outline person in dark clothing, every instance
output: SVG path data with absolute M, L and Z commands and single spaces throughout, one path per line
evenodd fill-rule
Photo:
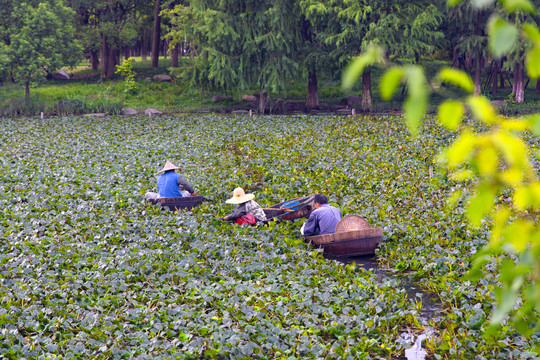
M 235 221 L 240 224 L 248 223 L 252 225 L 259 221 L 267 221 L 266 215 L 260 205 L 253 200 L 255 194 L 246 194 L 242 188 L 236 188 L 233 192 L 233 198 L 226 200 L 226 203 L 239 205 L 229 214 L 221 219 L 227 221 Z
M 309 219 L 305 222 L 300 231 L 304 236 L 321 235 L 330 234 L 334 233 L 337 225 L 341 218 L 340 210 L 328 204 L 328 200 L 326 196 L 318 193 L 314 198 L 313 202 L 315 209 L 310 215 Z
M 192 185 L 185 180 L 180 174 L 174 171 L 180 168 L 176 166 L 169 161 L 167 161 L 163 169 L 157 173 L 164 173 L 157 178 L 157 185 L 159 193 L 149 192 L 144 196 L 149 199 L 176 197 L 182 197 L 196 195 Z

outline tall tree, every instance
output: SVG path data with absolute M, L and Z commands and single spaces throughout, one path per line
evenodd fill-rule
M 513 73 L 514 77 L 512 88 L 515 100 L 517 103 L 521 103 L 525 101 L 525 64 L 526 52 L 532 45 L 524 38 L 518 38 L 511 50 L 507 55 L 504 65 L 504 69 Z M 512 14 L 505 14 L 502 9 L 498 9 L 498 15 L 504 18 L 508 21 L 521 26 L 525 24 L 535 24 L 537 28 L 540 22 L 539 17 L 522 11 L 517 11 Z
M 328 16 L 329 12 L 326 8 L 321 9 L 317 7 L 312 0 L 303 0 L 298 3 L 301 15 L 300 21 L 301 33 L 303 44 L 299 49 L 298 57 L 301 59 L 301 64 L 307 77 L 308 86 L 307 87 L 306 110 L 319 108 L 318 83 L 318 75 L 323 69 L 327 72 L 337 69 L 331 55 L 334 45 L 330 43 L 325 42 L 323 35 L 331 25 L 331 18 Z
M 145 14 L 151 11 L 148 2 L 143 0 L 66 0 L 70 7 L 76 11 L 79 17 L 80 26 L 86 27 L 88 33 L 94 33 L 98 35 L 89 38 L 89 43 L 84 43 L 87 48 L 96 51 L 97 43 L 101 45 L 100 51 L 101 55 L 101 63 L 103 75 L 107 77 L 113 75 L 115 71 L 115 66 L 119 63 L 120 51 L 123 47 L 134 45 L 139 33 L 137 28 L 138 24 L 138 19 Z
M 457 28 L 456 33 L 458 34 L 456 48 L 463 58 L 467 58 L 466 64 L 474 66 L 473 74 L 474 84 L 474 95 L 481 95 L 483 62 L 485 61 L 488 55 L 487 48 L 487 36 L 485 30 L 489 15 L 493 10 L 494 6 L 478 7 L 472 2 L 466 1 L 452 8 L 449 13 L 453 26 Z M 469 66 L 466 66 L 469 71 Z
M 154 12 L 153 35 L 152 51 L 151 58 L 151 67 L 156 68 L 158 67 L 159 57 L 160 44 L 161 40 L 160 32 L 161 26 L 161 18 L 160 14 L 161 10 L 161 0 L 155 0 L 154 7 Z
M 444 37 L 439 28 L 442 19 L 442 15 L 439 9 L 440 4 L 425 0 L 396 0 L 359 1 L 349 0 L 304 0 L 308 12 L 327 17 L 329 25 L 325 28 L 324 33 L 319 35 L 327 44 L 335 45 L 334 56 L 340 64 L 347 64 L 352 57 L 367 49 L 371 45 L 380 45 L 386 48 L 389 54 L 412 57 L 418 59 L 421 54 L 432 52 L 435 48 L 435 44 Z M 369 67 L 363 74 L 362 81 L 362 95 L 361 110 L 366 111 L 372 110 L 371 81 L 371 75 Z
M 2 0 L 3 24 L 0 28 L 0 67 L 10 72 L 15 80 L 25 86 L 25 96 L 28 101 L 30 94 L 30 83 L 43 81 L 47 75 L 56 71 L 61 67 L 74 65 L 82 56 L 81 48 L 74 36 L 74 28 L 72 24 L 74 16 L 73 12 L 68 7 L 64 6 L 62 0 L 48 0 L 21 2 L 14 0 Z
M 244 89 L 248 88 L 253 84 L 257 84 L 260 93 L 259 110 L 263 113 L 267 106 L 267 91 L 277 92 L 286 88 L 286 79 L 295 78 L 299 67 L 295 58 L 299 35 L 299 29 L 296 25 L 295 0 L 238 0 L 230 1 L 192 0 L 189 5 L 196 19 L 193 25 L 193 38 L 197 43 L 199 55 L 191 72 L 192 82 L 204 86 L 213 86 L 217 88 L 229 89 L 234 87 Z

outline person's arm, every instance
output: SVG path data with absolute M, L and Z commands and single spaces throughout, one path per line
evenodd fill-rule
M 185 190 L 192 194 L 195 192 L 191 184 L 189 183 L 180 175 L 177 180 L 179 186 L 181 190 Z
M 316 213 L 312 212 L 310 215 L 309 219 L 305 222 L 304 227 L 303 235 L 306 236 L 316 235 L 318 231 L 318 218 Z
M 221 219 L 224 220 L 231 220 L 233 221 L 242 216 L 247 214 L 247 211 L 245 203 L 244 203 L 235 208 L 231 213 Z

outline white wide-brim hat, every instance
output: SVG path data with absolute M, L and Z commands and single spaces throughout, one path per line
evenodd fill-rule
M 245 194 L 244 190 L 242 188 L 238 187 L 238 188 L 234 189 L 232 198 L 227 200 L 226 199 L 226 203 L 233 204 L 241 204 L 251 200 L 254 199 L 255 195 L 253 194 Z
M 163 169 L 159 170 L 157 174 L 159 174 L 166 171 L 171 170 L 176 170 L 180 169 L 180 168 L 176 166 L 169 161 L 167 161 Z

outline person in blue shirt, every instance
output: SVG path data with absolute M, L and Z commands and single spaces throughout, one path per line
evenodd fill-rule
M 335 232 L 336 227 L 341 218 L 340 210 L 328 204 L 328 200 L 326 196 L 321 194 L 314 195 L 313 204 L 315 210 L 310 215 L 309 219 L 305 222 L 300 231 L 303 235 L 307 236 L 331 234 Z
M 144 196 L 149 199 L 176 197 L 181 197 L 195 195 L 195 192 L 191 184 L 186 181 L 180 174 L 174 171 L 180 169 L 169 161 L 167 161 L 163 169 L 158 172 L 158 174 L 162 173 L 157 179 L 157 185 L 159 193 L 149 192 Z

